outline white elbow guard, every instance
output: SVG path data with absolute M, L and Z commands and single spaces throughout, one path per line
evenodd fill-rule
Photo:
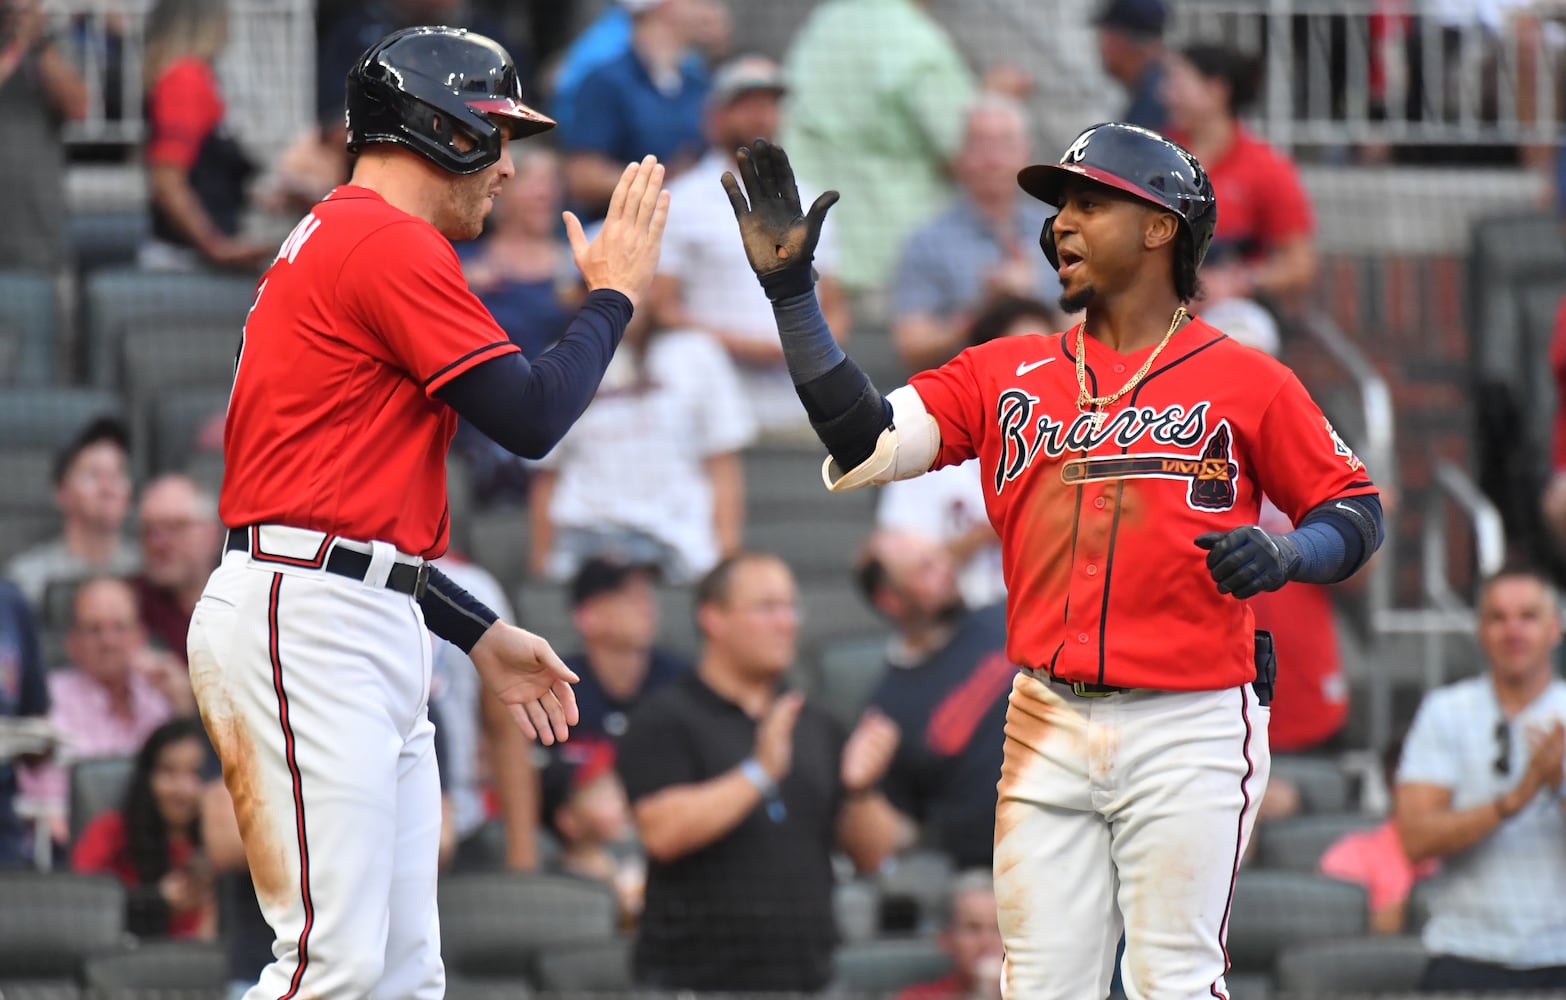
M 889 393 L 886 397 L 893 409 L 892 425 L 881 432 L 872 455 L 853 469 L 844 473 L 830 456 L 823 462 L 823 480 L 830 491 L 839 492 L 911 478 L 929 471 L 941 448 L 938 422 L 927 412 L 915 388 L 905 385 Z

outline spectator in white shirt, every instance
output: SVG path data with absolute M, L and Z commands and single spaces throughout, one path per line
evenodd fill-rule
M 705 126 L 710 147 L 703 159 L 669 186 L 671 209 L 652 297 L 658 321 L 666 327 L 703 330 L 721 344 L 735 364 L 762 432 L 786 431 L 809 426 L 786 368 L 771 304 L 754 278 L 735 230 L 733 210 L 719 180 L 725 171 L 736 171 L 735 151 L 758 138 L 772 139 L 778 128 L 780 100 L 785 90 L 777 64 L 761 56 L 744 56 L 726 63 L 717 73 L 707 103 Z M 830 219 L 814 259 L 820 278 L 816 286 L 826 320 L 841 342 L 849 328 L 849 313 L 835 277 L 836 256 Z
M 590 556 L 607 556 L 658 567 L 665 581 L 692 582 L 740 544 L 743 521 L 743 474 L 739 452 L 755 438 L 755 424 L 740 383 L 725 353 L 710 336 L 695 330 L 663 330 L 649 335 L 651 316 L 640 310 L 632 321 L 591 405 L 553 451 L 540 463 L 529 501 L 533 571 L 551 579 L 567 581 Z

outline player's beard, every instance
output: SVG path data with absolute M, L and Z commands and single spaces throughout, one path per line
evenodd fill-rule
M 1060 309 L 1067 314 L 1073 314 L 1086 308 L 1094 298 L 1096 293 L 1094 287 L 1089 283 L 1085 283 L 1074 291 L 1069 292 L 1063 291 L 1058 301 Z
M 468 240 L 476 238 L 482 233 L 489 206 L 489 194 L 495 184 L 490 171 L 486 170 L 475 174 L 455 177 L 449 186 L 446 204 L 446 225 L 441 227 L 442 234 L 453 240 Z

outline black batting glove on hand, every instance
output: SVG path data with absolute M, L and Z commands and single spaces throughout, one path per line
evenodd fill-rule
M 737 151 L 739 182 L 730 171 L 723 174 L 722 183 L 735 213 L 748 260 L 770 300 L 775 302 L 811 291 L 814 279 L 811 263 L 828 209 L 840 199 L 837 191 L 827 191 L 817 198 L 807 214 L 802 213 L 799 191 L 784 149 L 758 138 L 751 147 L 742 147 Z
M 1247 525 L 1226 532 L 1211 532 L 1200 535 L 1194 541 L 1197 546 L 1207 551 L 1206 564 L 1221 593 L 1245 599 L 1264 591 L 1276 591 L 1291 579 L 1301 561 L 1301 554 L 1295 543 L 1285 535 L 1269 533 L 1257 525 Z

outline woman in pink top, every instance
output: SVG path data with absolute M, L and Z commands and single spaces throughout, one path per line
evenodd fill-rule
M 1372 829 L 1344 835 L 1325 852 L 1319 863 L 1319 869 L 1324 875 L 1364 886 L 1368 893 L 1371 929 L 1376 933 L 1397 934 L 1405 930 L 1407 898 L 1416 882 L 1433 874 L 1439 865 L 1435 859 L 1429 859 L 1416 865 L 1407 858 L 1392 819 Z M 1394 787 L 1402 743 L 1398 738 L 1383 753 L 1383 765 L 1388 790 Z

